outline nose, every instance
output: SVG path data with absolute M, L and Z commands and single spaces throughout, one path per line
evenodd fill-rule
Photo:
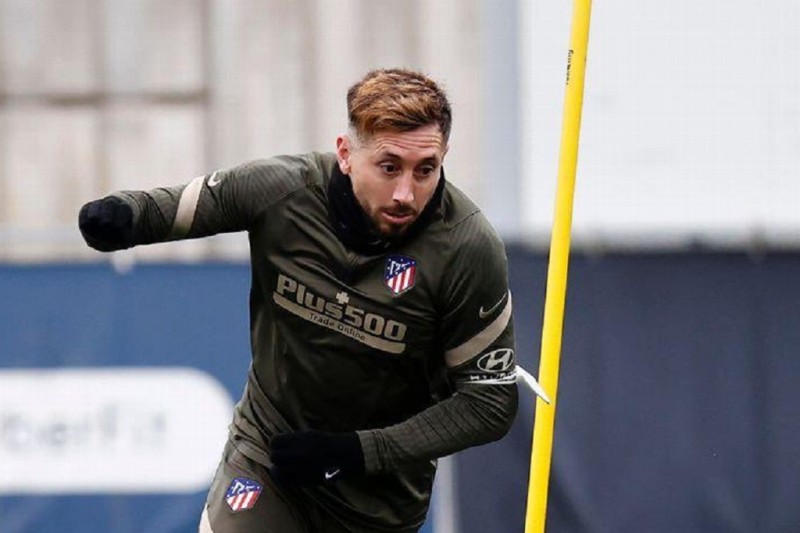
M 393 193 L 392 200 L 397 203 L 404 205 L 413 205 L 414 198 L 413 181 L 413 177 L 411 173 L 407 172 L 398 177 L 395 182 L 395 187 Z

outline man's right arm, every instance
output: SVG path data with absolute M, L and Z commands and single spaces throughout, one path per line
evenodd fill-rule
M 83 205 L 79 215 L 79 226 L 84 239 L 89 246 L 100 251 L 115 251 L 142 244 L 203 237 L 213 234 L 246 230 L 270 205 L 304 181 L 310 161 L 305 157 L 277 157 L 268 160 L 252 162 L 230 169 L 199 177 L 183 185 L 153 189 L 149 191 L 121 191 Z

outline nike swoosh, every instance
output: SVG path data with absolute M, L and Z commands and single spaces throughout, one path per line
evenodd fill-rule
M 325 481 L 330 480 L 337 476 L 340 472 L 341 471 L 340 469 L 336 469 L 331 471 L 327 471 L 324 473 Z
M 479 316 L 481 319 L 485 319 L 495 311 L 505 300 L 508 294 L 507 292 L 499 301 L 488 310 L 484 310 L 483 305 L 479 310 Z
M 221 180 L 217 178 L 218 171 L 215 171 L 209 178 L 207 183 L 209 187 L 215 187 L 215 186 L 220 184 Z

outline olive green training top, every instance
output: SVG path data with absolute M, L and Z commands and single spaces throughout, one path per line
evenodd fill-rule
M 148 191 L 125 191 L 114 194 L 134 208 L 133 245 L 201 237 L 223 232 L 249 231 L 252 274 L 250 308 L 252 359 L 245 391 L 236 408 L 230 429 L 231 439 L 246 456 L 269 467 L 269 439 L 275 433 L 311 429 L 334 432 L 357 431 L 364 451 L 367 475 L 304 489 L 308 495 L 344 522 L 352 522 L 379 532 L 419 526 L 425 520 L 437 458 L 502 437 L 511 425 L 517 406 L 511 296 L 508 288 L 507 261 L 502 243 L 479 209 L 459 190 L 443 178 L 431 202 L 407 238 L 358 247 L 359 234 L 347 222 L 357 212 L 366 219 L 352 195 L 349 178 L 340 173 L 334 154 L 312 153 L 257 161 L 197 178 L 185 185 Z M 344 203 L 331 200 L 341 190 Z

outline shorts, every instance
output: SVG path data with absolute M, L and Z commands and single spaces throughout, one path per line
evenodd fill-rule
M 228 441 L 223 452 L 223 456 L 214 477 L 200 521 L 199 533 L 367 533 L 371 531 L 355 525 L 343 523 L 317 504 L 300 489 L 284 488 L 275 484 L 266 467 L 241 454 L 232 442 Z M 419 530 L 415 528 L 406 533 L 414 533 Z

